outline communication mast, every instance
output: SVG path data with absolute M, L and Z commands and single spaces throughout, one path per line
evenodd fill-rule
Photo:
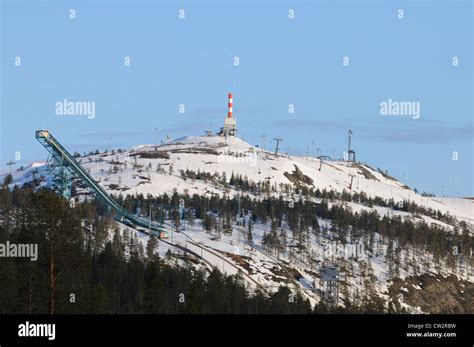
M 213 135 L 212 126 L 210 123 L 209 128 L 209 129 L 205 131 L 205 135 L 208 137 L 212 137 Z
M 355 151 L 351 149 L 351 137 L 353 133 L 351 129 L 349 129 L 348 132 L 348 143 L 347 160 L 350 161 L 356 161 Z
M 237 131 L 236 122 L 236 118 L 233 117 L 233 97 L 232 93 L 228 93 L 228 114 L 224 121 L 224 125 L 220 130 L 219 135 L 227 137 L 228 136 L 235 136 Z

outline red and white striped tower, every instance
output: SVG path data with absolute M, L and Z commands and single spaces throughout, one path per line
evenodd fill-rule
M 228 115 L 225 119 L 224 122 L 224 126 L 221 128 L 220 133 L 221 136 L 235 136 L 237 130 L 236 125 L 236 120 L 233 116 L 233 97 L 232 93 L 228 93 Z
M 233 97 L 232 93 L 228 93 L 228 118 L 232 118 L 233 106 Z

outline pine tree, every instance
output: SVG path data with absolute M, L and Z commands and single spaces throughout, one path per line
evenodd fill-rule
M 156 237 L 151 235 L 147 242 L 146 255 L 150 262 L 151 261 L 156 257 L 156 252 L 158 248 L 158 241 Z
M 250 245 L 253 245 L 253 224 L 251 220 L 250 219 L 248 223 L 247 234 L 247 240 Z
M 12 183 L 13 179 L 13 177 L 10 172 L 9 174 L 6 175 L 3 182 L 3 185 L 7 186 Z

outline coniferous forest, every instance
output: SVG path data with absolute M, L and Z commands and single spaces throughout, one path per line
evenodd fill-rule
M 34 262 L 27 258 L 3 258 L 0 262 L 0 312 L 4 314 L 55 313 L 60 314 L 83 313 L 113 314 L 142 313 L 170 314 L 183 313 L 197 314 L 206 313 L 311 313 L 310 304 L 297 295 L 293 304 L 288 303 L 289 290 L 283 287 L 270 297 L 258 292 L 251 294 L 246 289 L 240 276 L 225 277 L 217 270 L 208 273 L 188 267 L 168 264 L 153 253 L 152 249 L 155 242 L 150 242 L 145 250 L 131 238 L 127 240 L 116 231 L 112 240 L 107 240 L 107 234 L 112 222 L 110 218 L 101 215 L 100 207 L 87 203 L 71 208 L 65 200 L 56 194 L 45 190 L 37 192 L 27 189 L 15 189 L 11 192 L 4 187 L 0 192 L 0 209 L 1 213 L 0 242 L 37 243 L 39 251 L 38 260 Z
M 63 314 L 82 313 L 130 314 L 141 313 L 164 314 L 207 314 L 230 313 L 236 314 L 285 313 L 363 313 L 404 312 L 399 308 L 385 308 L 381 299 L 374 293 L 367 292 L 363 301 L 354 306 L 347 298 L 343 308 L 331 308 L 321 303 L 312 308 L 309 302 L 299 292 L 290 300 L 291 290 L 283 285 L 273 294 L 248 289 L 241 275 L 227 276 L 216 270 L 198 269 L 192 261 L 176 262 L 173 254 L 167 254 L 164 260 L 155 253 L 158 242 L 154 237 L 145 247 L 135 238 L 120 232 L 110 213 L 94 202 L 88 201 L 71 206 L 64 198 L 52 191 L 16 187 L 10 191 L 4 183 L 0 191 L 0 244 L 5 242 L 38 244 L 38 258 L 35 262 L 27 258 L 0 258 L 0 313 L 41 313 Z M 317 215 L 334 220 L 334 230 L 343 236 L 347 226 L 352 224 L 355 234 L 370 233 L 376 230 L 403 243 L 422 246 L 428 245 L 434 253 L 443 253 L 455 243 L 463 247 L 470 246 L 471 238 L 459 236 L 445 238 L 442 232 L 392 219 L 382 219 L 368 214 L 354 215 L 336 206 L 329 208 L 326 203 L 314 205 L 300 201 L 290 210 L 280 199 L 253 201 L 242 197 L 239 208 L 250 214 L 249 225 L 258 221 L 270 222 L 276 227 L 286 220 L 291 229 L 303 233 L 309 228 L 315 232 L 319 230 Z M 209 211 L 215 211 L 232 225 L 239 212 L 236 201 L 223 198 L 207 200 L 200 196 L 186 197 L 186 204 L 195 212 L 188 219 L 202 218 L 204 228 L 215 227 L 215 221 L 209 219 Z M 170 197 L 165 195 L 152 202 L 168 206 L 168 217 L 173 218 L 173 209 L 183 197 L 176 194 Z M 280 241 L 269 234 L 262 244 L 269 249 L 278 247 Z M 123 204 L 133 209 L 130 198 L 118 198 Z M 145 197 L 133 197 L 134 202 L 145 202 Z

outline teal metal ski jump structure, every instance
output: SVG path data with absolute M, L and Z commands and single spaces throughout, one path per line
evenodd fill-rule
M 127 210 L 121 205 L 100 186 L 90 175 L 76 160 L 54 137 L 48 130 L 36 130 L 36 139 L 47 149 L 56 165 L 67 170 L 70 174 L 78 176 L 94 193 L 103 204 L 115 212 L 115 218 L 119 221 L 132 226 L 133 227 L 140 227 L 148 230 L 159 237 L 162 230 L 165 231 L 163 227 L 146 219 L 137 216 Z

